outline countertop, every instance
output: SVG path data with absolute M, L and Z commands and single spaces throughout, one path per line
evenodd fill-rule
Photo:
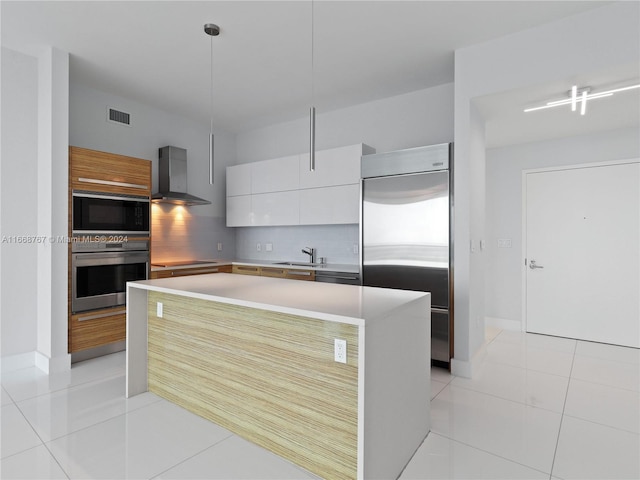
M 257 308 L 337 322 L 363 326 L 368 323 L 388 316 L 389 312 L 401 308 L 414 301 L 424 299 L 429 293 L 382 288 L 299 281 L 267 277 L 217 273 L 132 282 L 128 282 L 128 288 L 136 288 L 186 296 L 248 307 Z
M 286 260 L 269 261 L 265 260 L 241 259 L 231 260 L 215 259 L 211 259 L 209 263 L 202 263 L 204 260 L 199 260 L 200 263 L 188 264 L 177 266 L 164 267 L 160 266 L 151 265 L 151 271 L 157 271 L 181 269 L 194 268 L 203 268 L 230 265 L 237 265 L 254 266 L 309 270 L 338 272 L 347 273 L 360 273 L 359 265 L 355 264 L 342 264 L 330 263 L 312 266 L 308 265 L 282 265 L 278 263 L 286 261 Z

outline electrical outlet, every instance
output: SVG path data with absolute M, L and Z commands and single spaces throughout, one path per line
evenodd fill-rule
M 359 247 L 358 244 L 353 244 L 353 253 L 354 255 L 358 255 L 359 251 Z
M 163 318 L 163 303 L 159 302 L 157 302 L 157 317 L 159 318 Z
M 256 251 L 260 252 L 261 250 L 261 245 L 262 244 L 258 243 L 256 245 Z
M 273 244 L 271 243 L 266 243 L 265 245 L 265 249 L 267 252 L 271 252 L 273 249 Z
M 346 340 L 342 339 L 337 339 L 337 337 L 334 341 L 334 361 L 341 363 L 347 363 L 347 344 Z
M 217 251 L 222 251 L 223 249 L 223 244 L 222 242 L 218 242 L 217 247 Z

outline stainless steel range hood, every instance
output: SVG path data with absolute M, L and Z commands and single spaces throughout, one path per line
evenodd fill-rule
M 152 194 L 152 202 L 157 203 L 166 203 L 178 205 L 203 205 L 210 204 L 210 201 L 191 195 L 187 193 L 187 153 L 186 149 L 170 146 L 166 146 L 159 149 L 159 192 Z

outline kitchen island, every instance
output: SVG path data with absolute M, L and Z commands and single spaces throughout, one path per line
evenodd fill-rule
M 430 385 L 430 293 L 340 285 L 220 273 L 134 282 L 127 284 L 127 398 L 149 390 L 202 416 L 324 478 L 397 478 L 429 431 Z M 335 339 L 345 341 L 345 347 L 336 346 Z M 344 353 L 344 362 L 335 361 Z

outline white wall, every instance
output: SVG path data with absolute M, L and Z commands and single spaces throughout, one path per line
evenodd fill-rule
M 180 256 L 195 258 L 234 257 L 235 232 L 226 227 L 226 166 L 235 164 L 235 135 L 222 131 L 216 131 L 214 185 L 209 185 L 209 127 L 193 121 L 128 99 L 107 93 L 71 81 L 70 91 L 70 145 L 152 160 L 152 191 L 158 191 L 158 148 L 169 145 L 187 149 L 188 179 L 188 192 L 211 201 L 211 205 L 184 207 L 189 222 L 174 221 L 173 208 L 166 206 L 154 207 L 152 261 L 167 260 Z M 107 121 L 107 106 L 131 113 L 131 126 L 118 125 Z M 223 252 L 218 252 L 216 248 L 218 242 L 223 243 Z
M 329 112 L 318 111 L 316 117 L 316 148 L 320 150 L 358 143 L 364 143 L 375 148 L 377 153 L 432 144 L 451 142 L 453 138 L 453 84 L 446 84 L 430 88 Z M 237 138 L 237 163 L 251 162 L 306 152 L 309 148 L 309 120 L 307 116 L 296 120 L 266 127 L 239 134 Z
M 37 177 L 37 233 L 40 238 L 64 239 L 68 231 L 68 165 L 69 111 L 69 53 L 53 47 L 44 47 L 38 55 L 38 144 Z M 70 366 L 70 356 L 68 352 L 68 245 L 66 241 L 53 240 L 37 244 L 36 300 L 37 304 L 37 349 L 35 357 L 36 366 L 47 373 L 68 370 Z
M 316 148 L 320 150 L 363 142 L 381 152 L 433 144 L 451 142 L 453 137 L 453 83 L 438 86 L 330 112 L 316 114 Z M 306 260 L 305 256 L 299 252 L 303 246 L 312 246 L 318 248 L 318 256 L 324 256 L 332 263 L 356 264 L 359 260 L 358 254 L 353 254 L 353 244 L 359 244 L 359 234 L 357 225 L 320 226 L 274 227 L 236 229 L 237 256 L 241 258 L 286 260 L 293 259 Z M 307 152 L 309 137 L 307 117 L 239 134 L 237 138 L 237 152 L 238 164 Z M 256 252 L 256 242 L 274 242 L 274 252 Z
M 522 253 L 522 170 L 553 166 L 572 165 L 640 157 L 640 132 L 636 127 L 587 135 L 504 147 L 487 150 L 486 196 L 486 237 L 487 241 L 486 298 L 486 315 L 498 324 L 520 330 L 521 326 L 522 303 L 521 280 L 523 262 Z M 498 239 L 511 239 L 511 248 L 498 248 Z
M 484 201 L 484 190 L 472 186 L 484 182 L 484 172 L 473 165 L 484 162 L 483 154 L 473 147 L 474 139 L 473 100 L 478 97 L 570 78 L 582 73 L 600 72 L 637 62 L 640 55 L 639 3 L 635 2 L 618 2 L 484 43 L 457 50 L 455 61 L 455 164 L 454 183 L 456 202 L 454 229 L 454 272 L 455 360 L 452 364 L 455 374 L 472 375 L 475 356 L 484 342 L 484 331 L 473 326 L 478 318 L 484 318 L 483 302 L 472 302 L 473 291 L 484 292 L 485 273 L 484 262 L 474 262 L 469 255 L 470 245 L 483 239 L 484 213 L 473 206 Z M 462 332 L 469 332 L 468 338 Z
M 35 351 L 37 330 L 36 321 L 37 311 L 34 299 L 37 267 L 37 250 L 35 244 L 9 243 L 11 236 L 34 236 L 37 231 L 37 218 L 38 92 L 38 59 L 2 47 L 1 62 L 2 114 L 1 127 L 1 163 L 2 174 L 0 188 L 1 201 L 0 220 L 4 241 L 0 244 L 2 295 L 0 299 L 1 316 L 0 335 L 1 339 L 0 350 L 3 357 Z

